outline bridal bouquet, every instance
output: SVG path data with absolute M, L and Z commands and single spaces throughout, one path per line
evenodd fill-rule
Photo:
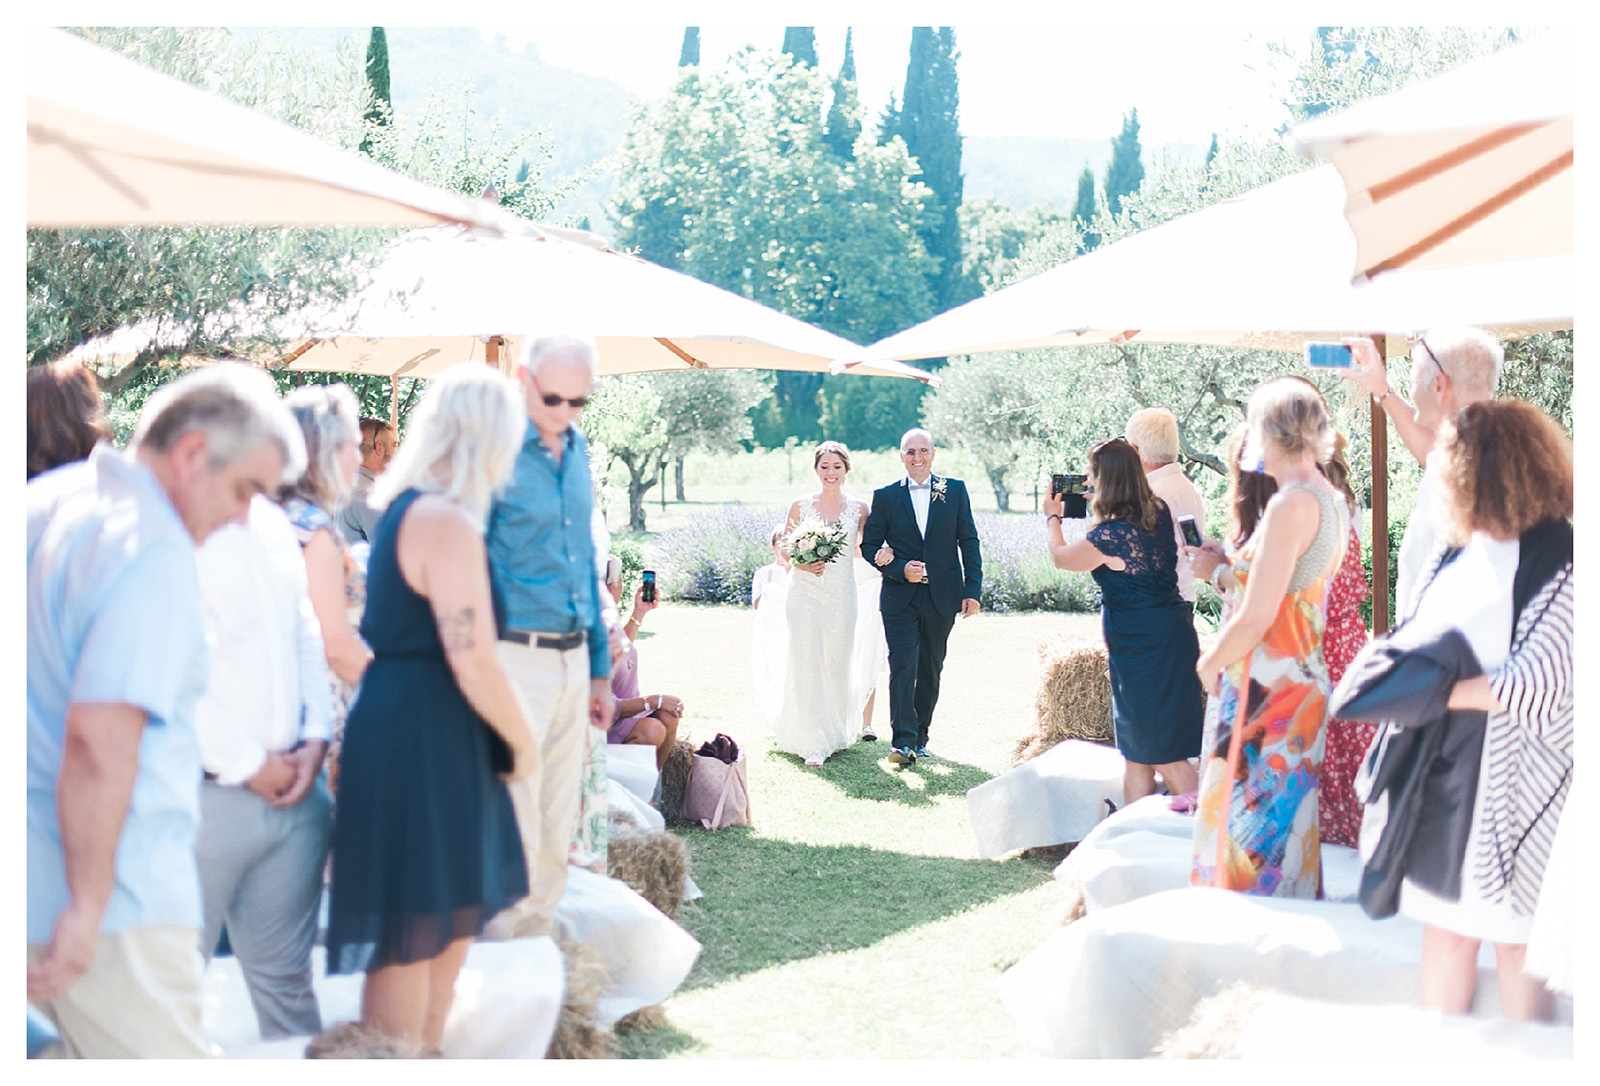
M 817 561 L 830 562 L 850 548 L 842 525 L 809 519 L 800 523 L 789 535 L 786 540 L 792 562 L 799 565 L 809 564 Z

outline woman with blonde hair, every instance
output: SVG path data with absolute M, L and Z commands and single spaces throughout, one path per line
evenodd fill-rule
M 1328 482 L 1318 466 L 1332 454 L 1335 433 L 1319 392 L 1302 378 L 1284 377 L 1267 381 L 1252 395 L 1247 410 L 1248 435 L 1240 468 L 1272 476 L 1278 485 L 1253 533 L 1236 554 L 1231 569 L 1243 592 L 1237 609 L 1196 666 L 1207 691 L 1219 696 L 1219 717 L 1214 749 L 1203 751 L 1191 878 L 1194 883 L 1264 895 L 1317 897 L 1322 888 L 1317 806 L 1330 685 L 1322 648 L 1327 590 L 1345 552 L 1348 515 L 1343 496 Z
M 336 790 L 338 761 L 350 700 L 373 654 L 357 632 L 366 600 L 365 573 L 333 520 L 350 497 L 359 454 L 359 410 L 353 393 L 343 384 L 301 386 L 284 401 L 300 426 L 307 452 L 306 473 L 280 493 L 280 501 L 300 543 L 307 570 L 308 593 L 319 625 L 333 686 L 333 738 L 328 751 L 329 785 Z
M 329 973 L 365 971 L 361 1023 L 391 1037 L 437 1049 L 451 1004 L 453 985 L 469 944 L 492 916 L 528 894 L 528 871 L 506 783 L 529 774 L 537 751 L 528 722 L 495 651 L 497 637 L 483 533 L 492 495 L 509 479 L 528 417 L 513 384 L 487 367 L 460 365 L 433 380 L 412 419 L 408 440 L 374 488 L 372 505 L 383 510 L 375 526 L 368 572 L 368 601 L 361 632 L 375 652 L 348 720 L 336 817 L 327 949 Z

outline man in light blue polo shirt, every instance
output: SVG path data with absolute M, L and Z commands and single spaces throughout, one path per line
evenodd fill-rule
M 195 546 L 222 524 L 243 518 L 253 494 L 272 490 L 304 469 L 303 439 L 264 372 L 244 365 L 217 364 L 174 382 L 150 398 L 126 455 L 102 444 L 87 461 L 45 473 L 29 483 L 27 494 L 27 998 L 51 1017 L 72 1057 L 202 1056 L 208 1053 L 200 1034 L 200 894 L 194 852 L 201 767 L 193 713 L 207 679 L 206 626 L 196 575 Z
M 575 425 L 592 390 L 598 360 L 593 340 L 577 337 L 551 337 L 529 341 L 517 368 L 531 422 L 510 483 L 491 510 L 486 539 L 501 628 L 500 659 L 521 694 L 539 745 L 539 769 L 509 786 L 523 839 L 530 889 L 530 896 L 492 921 L 487 934 L 495 939 L 550 934 L 555 910 L 565 890 L 569 848 L 579 818 L 581 766 L 588 743 L 585 724 L 605 729 L 613 723 L 608 637 L 600 603 L 592 530 L 593 493 L 585 438 Z

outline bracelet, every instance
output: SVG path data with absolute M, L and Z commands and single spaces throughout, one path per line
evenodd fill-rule
M 1393 394 L 1393 389 L 1386 387 L 1384 393 L 1373 400 L 1377 404 L 1382 404 L 1387 398 Z
M 1221 583 L 1221 576 L 1224 570 L 1230 568 L 1229 564 L 1225 562 L 1219 562 L 1214 569 L 1210 579 L 1211 584 L 1220 592 L 1223 591 Z
M 1046 519 L 1047 523 L 1052 520 L 1061 521 L 1063 520 L 1062 516 L 1058 514 L 1049 514 Z

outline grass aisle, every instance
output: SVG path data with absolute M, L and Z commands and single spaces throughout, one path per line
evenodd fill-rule
M 693 876 L 706 896 L 683 907 L 679 921 L 704 947 L 684 986 L 664 1003 L 665 1025 L 623 1036 L 621 1055 L 634 1058 L 995 1057 L 1028 1055 L 994 983 L 1002 971 L 1046 938 L 1058 923 L 1060 900 L 1048 862 L 979 860 L 966 812 L 964 792 L 1008 768 L 1011 749 L 1032 726 L 1038 640 L 1062 632 L 1098 635 L 1098 615 L 982 615 L 956 622 L 929 746 L 936 757 L 900 771 L 888 765 L 887 682 L 880 683 L 874 722 L 884 740 L 850 746 L 816 771 L 775 750 L 754 713 L 749 654 L 753 612 L 745 608 L 673 604 L 654 613 L 640 644 L 642 688 L 681 695 L 690 709 L 684 727 L 697 745 L 722 730 L 746 749 L 755 825 L 712 832 L 678 828 L 690 847 Z

